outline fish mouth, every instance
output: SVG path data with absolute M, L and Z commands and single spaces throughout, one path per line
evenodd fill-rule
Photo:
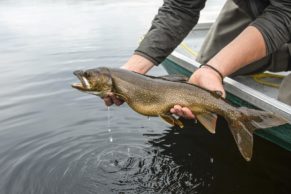
M 71 86 L 76 89 L 83 91 L 90 91 L 91 87 L 90 83 L 86 77 L 84 76 L 84 72 L 80 70 L 76 71 L 75 70 L 74 74 L 80 81 L 80 83 L 73 83 Z

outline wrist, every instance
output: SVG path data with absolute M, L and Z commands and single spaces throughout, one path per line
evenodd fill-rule
M 199 68 L 207 68 L 215 72 L 219 77 L 222 83 L 224 78 L 224 77 L 222 73 L 216 68 L 208 64 L 202 64 L 202 66 L 201 64 Z
M 121 68 L 125 69 L 139 73 L 144 74 L 150 70 L 154 65 L 154 63 L 142 56 L 138 55 L 133 55 Z

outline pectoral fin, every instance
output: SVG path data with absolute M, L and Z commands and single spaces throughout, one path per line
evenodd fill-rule
M 171 115 L 169 115 L 163 114 L 165 115 L 160 115 L 158 116 L 166 122 L 173 126 L 180 126 L 178 127 L 182 128 L 184 127 L 183 123 L 179 120 L 175 118 Z
M 173 75 L 168 75 L 160 76 L 159 78 L 170 81 L 177 82 L 186 82 L 190 79 L 187 77 L 182 75 L 178 75 L 174 74 L 175 75 L 171 74 Z
M 217 115 L 209 112 L 207 113 L 203 113 L 196 115 L 197 120 L 211 133 L 214 134 L 215 132 L 217 119 Z
M 159 79 L 175 82 L 180 82 L 185 83 L 190 79 L 187 77 L 182 75 L 174 74 L 170 74 L 172 75 L 157 76 L 159 77 L 147 75 L 142 75 L 144 76 L 155 79 Z
M 221 91 L 211 91 L 211 93 L 214 97 L 218 98 L 222 98 L 223 94 Z

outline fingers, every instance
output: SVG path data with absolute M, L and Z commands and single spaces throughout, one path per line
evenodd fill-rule
M 185 107 L 181 107 L 180 105 L 176 105 L 169 111 L 172 113 L 177 115 L 178 116 L 184 117 L 190 119 L 195 119 L 195 117 L 189 108 Z
M 110 93 L 109 95 L 103 98 L 104 102 L 106 105 L 106 106 L 110 106 L 114 104 L 118 106 L 122 105 L 124 101 L 121 100 L 117 98 L 114 94 Z
M 122 104 L 123 104 L 124 101 L 123 101 L 119 99 L 114 95 L 110 98 L 113 100 L 113 101 L 115 105 L 120 106 Z
M 113 103 L 112 99 L 108 96 L 109 97 L 104 97 L 103 99 L 106 106 L 111 106 Z
M 182 111 L 182 107 L 179 105 L 175 105 L 174 108 L 171 109 L 171 113 L 175 114 L 179 116 L 182 116 L 183 115 Z
M 183 107 L 182 110 L 184 117 L 191 119 L 195 119 L 195 117 L 190 109 L 186 107 Z

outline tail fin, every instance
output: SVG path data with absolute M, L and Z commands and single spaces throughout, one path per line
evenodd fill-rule
M 245 160 L 250 161 L 252 156 L 253 148 L 253 133 L 256 129 L 260 129 L 269 128 L 287 123 L 288 122 L 284 119 L 276 116 L 272 113 L 243 107 L 237 109 L 236 113 L 231 113 L 227 119 L 229 127 L 233 135 L 240 152 L 245 159 Z

